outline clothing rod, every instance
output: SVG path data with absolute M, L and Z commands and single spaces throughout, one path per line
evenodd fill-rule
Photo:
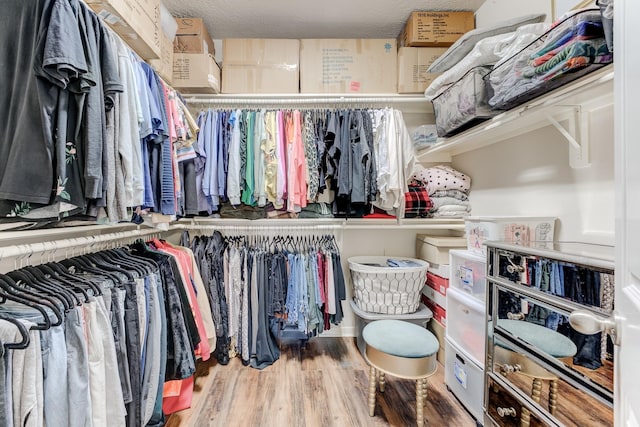
M 241 105 L 245 106 L 254 105 L 275 105 L 279 106 L 296 105 L 329 105 L 336 104 L 340 105 L 361 104 L 370 104 L 382 105 L 404 103 L 429 103 L 423 96 L 393 96 L 381 97 L 373 96 L 369 97 L 360 95 L 356 96 L 314 97 L 274 97 L 246 98 L 234 95 L 233 97 L 217 97 L 205 98 L 193 97 L 185 99 L 188 104 L 234 105 Z
M 329 224 L 323 225 L 284 225 L 248 224 L 201 224 L 177 224 L 172 226 L 172 230 L 214 230 L 253 231 L 257 230 L 264 231 L 277 231 L 281 232 L 292 231 L 322 231 L 341 230 L 345 227 L 341 225 L 333 225 Z
M 134 241 L 138 238 L 162 233 L 156 229 L 146 229 L 144 230 L 134 230 L 97 235 L 89 236 L 82 236 L 74 238 L 69 238 L 10 246 L 0 248 L 0 260 L 24 256 L 30 256 L 34 254 L 45 254 L 51 252 L 55 253 L 59 250 L 64 250 L 81 248 L 82 251 L 89 252 L 97 251 L 104 247 L 104 244 L 111 243 L 120 246 Z

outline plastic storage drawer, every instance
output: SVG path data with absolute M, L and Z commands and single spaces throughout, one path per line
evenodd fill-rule
M 483 301 L 486 299 L 486 258 L 467 250 L 454 250 L 450 252 L 450 258 L 451 278 L 449 283 L 450 287 L 466 292 Z
M 479 366 L 459 348 L 449 340 L 445 338 L 445 372 L 444 376 L 446 385 L 480 424 L 483 420 L 483 406 L 484 374 L 483 369 Z
M 462 350 L 479 366 L 484 367 L 486 340 L 486 334 L 485 330 L 487 322 L 486 313 L 486 309 L 484 303 L 464 292 L 454 288 L 449 288 L 447 296 L 447 305 L 446 310 L 447 316 L 446 337 L 454 343 Z

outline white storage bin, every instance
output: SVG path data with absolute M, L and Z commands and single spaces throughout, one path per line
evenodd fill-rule
M 447 294 L 447 305 L 446 309 L 447 315 L 446 337 L 454 343 L 470 357 L 476 365 L 484 367 L 486 339 L 485 329 L 487 323 L 486 312 L 486 308 L 483 302 L 462 291 L 455 288 L 449 288 Z
M 486 256 L 486 249 L 485 242 L 490 241 L 506 241 L 511 243 L 527 245 L 531 242 L 552 242 L 554 239 L 554 231 L 556 218 L 552 217 L 529 217 L 507 216 L 500 217 L 470 216 L 465 219 L 465 227 L 467 242 L 467 248 L 472 251 Z
M 445 339 L 445 383 L 449 389 L 460 401 L 476 420 L 478 422 L 482 424 L 483 420 L 484 373 L 482 368 L 475 363 L 468 355 L 448 339 Z
M 365 344 L 362 334 L 362 331 L 367 324 L 376 320 L 390 319 L 406 321 L 420 326 L 426 328 L 429 321 L 432 317 L 432 311 L 423 304 L 420 304 L 419 309 L 414 313 L 398 315 L 390 314 L 378 314 L 366 312 L 362 310 L 358 307 L 353 299 L 350 300 L 350 305 L 355 315 L 355 324 L 357 332 L 356 342 L 359 350 L 364 356 Z
M 486 258 L 467 250 L 452 250 L 450 253 L 450 266 L 451 268 L 449 286 L 466 292 L 483 301 L 486 299 Z
M 449 261 L 449 250 L 463 248 L 466 246 L 466 241 L 464 237 L 430 236 L 431 235 L 418 234 L 416 237 L 416 256 L 421 259 L 425 260 L 432 264 L 447 264 Z
M 411 258 L 386 256 L 360 256 L 347 259 L 354 288 L 354 300 L 358 307 L 367 312 L 387 314 L 406 314 L 415 312 L 419 308 L 421 292 L 426 282 L 426 275 L 429 264 L 425 261 Z M 411 267 L 391 267 L 387 265 L 387 260 L 399 260 L 410 261 L 416 265 Z

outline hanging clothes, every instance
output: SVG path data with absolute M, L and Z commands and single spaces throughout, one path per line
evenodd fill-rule
M 261 368 L 274 362 L 279 357 L 277 339 L 282 330 L 291 327 L 306 337 L 314 336 L 342 321 L 343 315 L 341 303 L 346 297 L 346 287 L 338 249 L 334 239 L 328 236 L 305 238 L 283 237 L 251 239 L 243 236 L 224 236 L 217 231 L 211 236 L 198 236 L 192 239 L 190 246 L 198 261 L 199 270 L 206 271 L 205 276 L 209 281 L 209 285 L 205 285 L 216 323 L 223 326 L 217 329 L 218 347 L 218 359 L 240 356 L 245 364 Z
M 35 425 L 66 426 L 102 425 L 117 426 L 164 425 L 164 414 L 190 407 L 197 356 L 206 361 L 216 345 L 216 329 L 203 282 L 191 250 L 155 240 L 147 244 L 139 242 L 130 247 L 108 250 L 47 264 L 22 268 L 0 276 L 0 339 L 3 356 L 0 360 L 0 374 L 4 373 L 0 396 L 3 400 L 3 420 L 12 420 L 11 425 Z

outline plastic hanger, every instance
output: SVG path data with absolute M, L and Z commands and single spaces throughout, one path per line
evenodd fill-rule
M 128 252 L 126 248 L 116 248 L 108 251 L 113 257 L 124 265 L 128 266 L 138 272 L 141 276 L 145 276 L 151 274 L 156 270 L 156 265 L 149 260 L 145 258 L 134 255 Z
M 81 301 L 77 294 L 64 283 L 61 282 L 59 278 L 54 275 L 46 273 L 41 269 L 34 266 L 27 266 L 22 269 L 27 273 L 32 275 L 37 280 L 39 284 L 45 285 L 49 285 L 55 297 L 57 292 L 68 297 L 70 302 L 76 305 L 80 305 Z
M 61 303 L 65 311 L 72 307 L 74 303 L 72 298 L 56 289 L 53 288 L 50 283 L 44 283 L 40 282 L 31 275 L 22 269 L 9 272 L 5 276 L 5 281 L 10 283 L 16 293 L 37 298 L 44 297 L 53 298 Z M 55 301 L 52 300 L 54 305 Z
M 48 276 L 59 283 L 63 291 L 67 291 L 76 299 L 76 305 L 81 305 L 82 303 L 77 293 L 79 292 L 82 296 L 85 302 L 89 302 L 90 300 L 88 293 L 74 280 L 70 280 L 69 278 L 59 274 L 47 265 L 38 265 L 29 269 L 35 274 L 39 273 Z
M 129 281 L 135 281 L 135 276 L 131 272 L 116 265 L 108 263 L 110 261 L 105 260 L 100 253 L 93 253 L 82 256 L 88 258 L 97 268 L 117 273 L 120 273 L 126 276 Z
M 75 305 L 75 297 L 70 295 L 67 291 L 54 284 L 42 274 L 38 277 L 27 270 L 27 266 L 21 269 L 7 273 L 7 275 L 13 278 L 14 280 L 22 282 L 23 286 L 26 286 L 36 291 L 40 291 L 59 300 L 65 308 L 65 312 Z
M 55 303 L 45 298 L 34 297 L 25 293 L 16 293 L 14 288 L 15 282 L 5 274 L 0 277 L 0 294 L 9 300 L 14 301 L 39 311 L 43 317 L 43 323 L 37 323 L 32 329 L 44 330 L 48 329 L 52 326 L 57 326 L 61 325 L 63 321 L 63 317 Z M 57 319 L 56 323 L 52 323 L 49 315 L 43 306 L 47 307 L 53 311 Z
M 49 269 L 54 272 L 57 276 L 66 278 L 69 281 L 75 283 L 78 288 L 83 289 L 87 289 L 91 290 L 93 295 L 96 296 L 102 295 L 102 291 L 100 287 L 91 280 L 82 276 L 81 274 L 75 274 L 69 271 L 61 264 L 54 262 L 52 262 L 47 264 L 43 264 L 37 267 L 44 269 L 45 271 L 49 271 Z
M 15 343 L 2 343 L 5 349 L 24 349 L 28 347 L 30 343 L 30 338 L 29 331 L 24 324 L 17 319 L 7 316 L 0 312 L 0 319 L 8 322 L 14 324 L 17 328 L 21 335 L 22 341 Z
M 114 273 L 106 271 L 102 269 L 97 268 L 87 261 L 87 260 L 80 257 L 75 257 L 68 259 L 62 260 L 60 263 L 67 268 L 73 267 L 78 270 L 94 274 L 111 279 L 117 284 L 124 284 L 124 283 L 121 277 Z

